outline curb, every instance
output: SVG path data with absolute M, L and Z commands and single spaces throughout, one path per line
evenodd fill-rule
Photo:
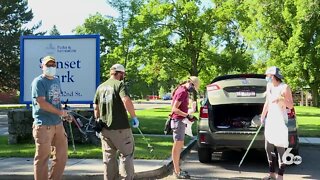
M 134 179 L 149 179 L 162 178 L 169 174 L 172 170 L 173 162 L 171 156 L 168 160 L 170 161 L 165 165 L 157 169 L 149 171 L 142 172 L 136 173 Z M 180 158 L 183 159 L 185 155 L 187 155 L 191 149 L 195 144 L 197 141 L 197 139 L 195 135 L 194 139 L 191 140 L 182 151 L 180 155 Z

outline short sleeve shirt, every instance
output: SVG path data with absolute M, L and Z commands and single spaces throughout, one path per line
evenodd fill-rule
M 99 107 L 101 120 L 107 125 L 106 129 L 113 129 L 113 130 L 130 128 L 130 126 L 128 120 L 128 115 L 122 100 L 123 97 L 128 96 L 125 86 L 123 81 L 115 80 L 117 79 L 110 78 L 99 86 L 97 89 L 94 99 L 94 104 L 97 104 Z
M 50 103 L 52 105 L 58 109 L 61 109 L 61 91 L 60 82 L 58 78 L 51 79 L 47 79 L 41 75 L 34 79 L 31 85 L 32 99 L 32 113 L 34 120 L 34 124 L 39 125 L 56 125 L 62 122 L 59 116 L 50 112 L 48 112 L 42 109 L 40 109 L 40 107 L 36 100 L 37 97 L 45 97 L 46 102 Z
M 189 98 L 189 94 L 187 90 L 184 86 L 180 86 L 175 92 L 175 93 L 172 99 L 172 103 L 175 103 L 173 102 L 177 101 L 181 102 L 180 106 L 178 108 L 182 111 L 186 113 L 188 112 Z M 183 119 L 184 117 L 174 113 L 172 115 L 173 120 L 174 119 Z

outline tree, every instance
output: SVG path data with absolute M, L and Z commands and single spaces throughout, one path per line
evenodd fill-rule
M 49 34 L 53 36 L 54 35 L 60 35 L 60 34 L 59 30 L 58 30 L 56 25 L 54 25 L 50 31 Z
M 99 34 L 100 36 L 100 66 L 102 70 L 101 72 L 102 74 L 102 80 L 106 80 L 105 79 L 108 75 L 108 68 L 110 68 L 113 62 L 116 62 L 114 60 L 110 61 L 107 60 L 107 57 L 108 53 L 112 53 L 118 45 L 119 43 L 119 39 L 116 24 L 115 24 L 113 19 L 109 17 L 105 17 L 100 14 L 101 13 L 96 13 L 95 15 L 91 15 L 85 20 L 84 24 L 76 27 L 73 31 L 77 34 Z
M 0 78 L 0 91 L 4 91 L 15 90 L 19 89 L 19 57 L 20 53 L 19 44 L 19 37 L 22 35 L 28 35 L 33 34 L 34 31 L 40 27 L 41 22 L 37 24 L 31 28 L 27 28 L 23 26 L 25 24 L 29 22 L 33 19 L 33 14 L 31 10 L 27 7 L 27 1 L 23 0 L 1 0 L 0 5 Z M 37 33 L 40 34 L 45 34 L 43 33 Z
M 246 38 L 251 40 L 256 43 L 256 48 L 265 50 L 265 54 L 269 59 L 267 62 L 268 66 L 273 65 L 279 66 L 282 70 L 287 82 L 291 85 L 295 91 L 307 86 L 311 88 L 314 105 L 319 107 L 320 71 L 320 51 L 319 47 L 320 41 L 320 0 L 278 0 L 272 1 L 260 0 L 250 1 L 246 1 L 248 9 L 248 16 L 252 21 L 251 25 L 246 30 Z

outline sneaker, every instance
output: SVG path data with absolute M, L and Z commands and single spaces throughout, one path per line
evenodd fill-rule
M 185 171 L 180 171 L 179 173 L 175 173 L 177 179 L 190 179 L 190 175 L 186 173 L 188 172 Z
M 186 174 L 188 174 L 188 171 L 184 171 L 181 169 L 180 168 L 180 172 L 182 172 Z

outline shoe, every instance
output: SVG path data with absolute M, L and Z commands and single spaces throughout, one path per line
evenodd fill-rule
M 181 169 L 180 168 L 180 172 L 182 172 L 186 174 L 188 174 L 188 171 L 184 171 Z
M 264 180 L 276 180 L 276 178 L 269 175 L 263 178 L 261 179 Z
M 175 173 L 176 178 L 179 179 L 190 179 L 190 175 L 185 171 L 180 171 L 179 173 Z

